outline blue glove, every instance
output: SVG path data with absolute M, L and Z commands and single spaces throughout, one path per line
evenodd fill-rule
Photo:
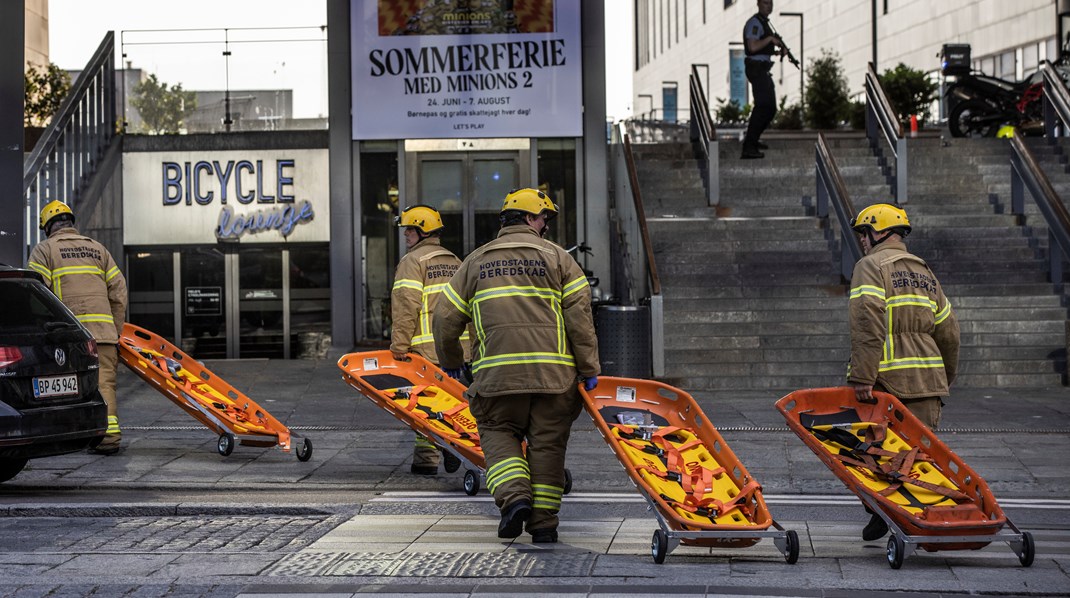
M 456 368 L 447 368 L 443 371 L 451 378 L 456 380 L 463 381 L 463 368 L 460 367 Z
M 598 382 L 597 376 L 592 376 L 583 378 L 583 382 L 584 388 L 588 392 L 593 390 L 597 386 Z

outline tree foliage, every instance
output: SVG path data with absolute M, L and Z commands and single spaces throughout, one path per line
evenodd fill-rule
M 803 107 L 798 103 L 787 104 L 787 96 L 782 96 L 778 109 L 771 126 L 775 129 L 799 130 L 803 128 Z
M 51 118 L 58 110 L 71 87 L 70 75 L 52 62 L 47 66 L 30 65 L 24 75 L 25 98 L 24 111 L 24 127 L 43 127 L 47 125 Z
M 919 121 L 924 122 L 931 117 L 931 106 L 936 98 L 936 93 L 939 87 L 938 83 L 929 80 L 925 72 L 912 68 L 900 62 L 894 69 L 886 70 L 879 78 L 886 95 L 896 112 L 900 121 L 907 124 L 911 115 L 917 115 Z
M 183 90 L 181 84 L 169 85 L 159 81 L 155 74 L 150 74 L 147 79 L 134 86 L 131 103 L 139 112 L 143 121 L 143 128 L 152 134 L 175 134 L 181 132 L 185 118 L 195 110 L 197 105 L 195 92 Z
M 805 112 L 807 121 L 814 129 L 835 129 L 846 116 L 849 101 L 847 81 L 838 54 L 828 49 L 822 49 L 821 56 L 811 61 L 807 68 L 807 73 L 809 84 L 806 90 Z

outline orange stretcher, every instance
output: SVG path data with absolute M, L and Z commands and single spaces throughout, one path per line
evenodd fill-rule
M 236 444 L 261 447 L 277 446 L 289 453 L 291 446 L 291 431 L 260 406 L 168 341 L 145 329 L 126 322 L 118 345 L 120 361 L 140 377 L 218 435 L 217 448 L 220 455 L 227 456 L 231 454 Z M 296 457 L 302 462 L 310 460 L 312 453 L 312 443 L 307 437 L 296 448 Z
M 775 403 L 789 426 L 844 484 L 887 523 L 891 533 L 887 546 L 887 560 L 892 569 L 898 569 L 917 546 L 927 551 L 980 549 L 994 541 L 1006 541 L 1026 568 L 1032 564 L 1035 552 L 1032 534 L 1019 530 L 1007 519 L 984 480 L 892 395 L 876 391 L 872 402 L 860 401 L 851 387 L 796 390 Z M 1006 524 L 1013 532 L 1001 532 Z
M 462 463 L 465 467 L 464 490 L 470 496 L 476 495 L 485 480 L 485 461 L 475 420 L 464 397 L 465 385 L 451 378 L 434 364 L 418 355 L 408 354 L 408 361 L 396 361 L 389 350 L 346 354 L 337 361 L 345 382 L 413 430 L 426 438 L 444 453 L 443 465 L 447 472 L 454 473 Z M 572 484 L 571 474 L 566 468 L 565 495 L 570 492 Z
M 688 393 L 660 382 L 627 378 L 599 377 L 597 386 L 591 392 L 580 388 L 588 412 L 634 484 L 654 511 L 660 528 L 654 534 L 650 548 L 654 562 L 660 564 L 678 544 L 731 548 L 750 547 L 762 538 L 772 538 L 789 565 L 797 562 L 800 546 L 798 535 L 794 530 L 785 530 L 772 519 L 763 497 L 761 488 Z

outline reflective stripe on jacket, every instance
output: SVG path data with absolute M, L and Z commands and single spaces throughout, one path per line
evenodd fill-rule
M 391 297 L 391 351 L 400 354 L 410 351 L 438 364 L 432 333 L 431 321 L 435 306 L 443 289 L 461 264 L 461 260 L 448 250 L 442 247 L 439 237 L 428 237 L 417 243 L 401 260 L 396 270 Z
M 594 376 L 599 373 L 598 352 L 591 308 L 591 293 L 585 274 L 572 257 L 559 246 L 541 238 L 530 226 L 519 225 L 502 227 L 497 238 L 478 249 L 467 258 L 444 291 L 444 300 L 438 303 L 433 324 L 437 348 L 443 368 L 460 367 L 463 351 L 457 340 L 469 321 L 474 322 L 476 337 L 472 368 L 475 380 L 470 388 L 482 397 L 522 393 L 563 393 L 576 384 L 577 375 Z
M 73 226 L 55 230 L 52 235 L 33 248 L 28 261 L 28 266 L 42 275 L 50 289 L 74 314 L 99 343 L 116 344 L 124 323 L 127 304 L 127 288 L 125 279 L 111 255 L 103 245 L 92 239 L 80 234 Z
M 898 398 L 917 398 L 949 395 L 949 386 L 956 376 L 959 352 L 959 324 L 939 282 L 923 260 L 909 253 L 902 242 L 889 240 L 876 247 L 855 265 L 849 303 L 851 342 L 851 359 L 848 371 L 848 381 L 866 384 L 878 382 Z

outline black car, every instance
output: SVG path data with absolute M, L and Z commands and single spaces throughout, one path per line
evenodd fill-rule
M 96 446 L 105 434 L 107 426 L 107 407 L 98 390 L 99 362 L 95 340 L 66 307 L 44 284 L 39 273 L 0 264 L 0 482 L 7 481 L 22 471 L 29 459 L 64 454 Z

